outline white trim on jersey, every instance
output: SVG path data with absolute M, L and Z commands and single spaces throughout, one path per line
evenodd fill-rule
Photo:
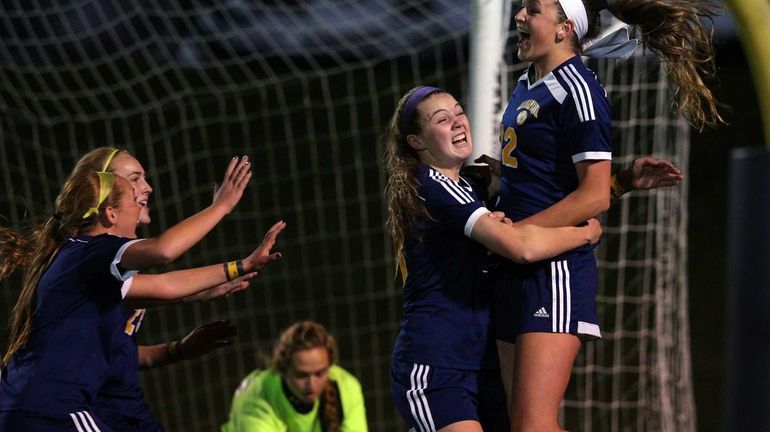
M 464 234 L 470 238 L 473 227 L 478 219 L 480 217 L 491 212 L 485 207 L 480 207 L 473 212 L 466 222 L 464 229 Z
M 121 299 L 125 299 L 132 285 L 133 281 L 133 277 L 132 275 L 129 279 L 125 280 L 121 286 Z
M 559 83 L 555 76 L 550 72 L 548 77 L 545 81 L 545 85 L 546 85 L 553 98 L 561 105 L 566 98 L 567 93 L 563 86 Z
M 467 204 L 475 201 L 469 192 L 459 185 L 459 183 L 449 178 L 432 168 L 429 168 L 428 174 L 430 178 L 442 185 L 443 188 L 461 204 Z
M 555 333 L 568 333 L 570 328 L 571 312 L 571 294 L 570 277 L 566 259 L 562 261 L 551 261 L 551 268 L 552 309 L 552 331 Z
M 85 411 L 78 412 L 69 414 L 78 431 L 79 432 L 100 432 L 100 430 L 94 421 L 89 412 Z
M 415 362 L 410 377 L 411 388 L 406 392 L 406 396 L 409 403 L 412 416 L 417 423 L 419 427 L 420 432 L 435 432 L 436 430 L 424 391 L 427 386 L 427 379 L 430 366 L 417 364 Z
M 130 241 L 129 241 L 122 245 L 117 252 L 110 265 L 110 272 L 117 280 L 121 281 L 125 281 L 127 280 L 138 272 L 137 270 L 128 270 L 122 273 L 121 273 L 117 267 L 117 265 L 121 260 L 124 253 L 129 246 L 135 243 L 144 240 L 142 239 L 135 239 Z
M 582 161 L 591 160 L 612 160 L 612 152 L 596 151 L 588 151 L 573 155 L 572 158 L 573 163 L 577 163 Z
M 587 84 L 574 67 L 574 65 L 568 65 L 558 71 L 567 84 L 574 101 L 580 122 L 592 120 L 596 120 L 593 104 L 592 96 Z

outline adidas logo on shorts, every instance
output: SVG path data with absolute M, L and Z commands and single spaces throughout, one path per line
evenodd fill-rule
M 548 318 L 550 317 L 548 313 L 543 306 L 540 309 L 535 312 L 533 316 L 535 317 Z

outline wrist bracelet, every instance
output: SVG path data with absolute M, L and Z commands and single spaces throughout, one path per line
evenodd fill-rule
M 223 264 L 226 277 L 228 281 L 230 281 L 236 278 L 245 274 L 246 273 L 243 266 L 242 260 L 239 260 L 227 262 Z
M 169 358 L 173 362 L 177 362 L 183 359 L 181 354 L 179 350 L 179 341 L 173 341 L 167 344 L 167 354 Z
M 231 261 L 223 264 L 226 277 L 228 281 L 230 281 L 238 277 L 239 276 L 236 262 L 235 261 Z
M 613 174 L 611 177 L 611 194 L 613 198 L 619 198 L 626 192 L 625 190 L 620 183 L 618 179 L 617 175 Z

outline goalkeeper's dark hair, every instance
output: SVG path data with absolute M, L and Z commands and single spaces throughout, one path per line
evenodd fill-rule
M 405 238 L 412 228 L 414 221 L 421 219 L 432 219 L 418 194 L 419 184 L 416 175 L 421 161 L 418 152 L 408 144 L 406 137 L 412 134 L 419 134 L 421 130 L 419 119 L 419 110 L 415 109 L 409 118 L 403 118 L 406 104 L 412 94 L 422 87 L 418 86 L 410 90 L 401 98 L 391 119 L 383 139 L 384 143 L 384 154 L 387 179 L 385 189 L 385 197 L 388 211 L 387 226 L 392 239 L 395 258 L 397 262 Z M 447 92 L 440 90 L 435 90 L 427 95 L 426 99 L 434 94 Z M 419 233 L 413 232 L 419 239 Z
M 606 4 L 608 11 L 618 19 L 639 29 L 641 34 L 642 43 L 661 59 L 664 64 L 670 81 L 675 85 L 673 100 L 674 109 L 684 114 L 690 123 L 701 131 L 704 126 L 714 126 L 725 123 L 718 110 L 719 105 L 710 89 L 705 82 L 715 78 L 715 54 L 712 40 L 713 32 L 706 29 L 703 24 L 703 20 L 712 22 L 721 7 L 710 0 L 581 0 L 586 9 L 588 21 L 588 31 L 583 40 L 598 36 L 601 26 L 599 10 Z M 574 34 L 572 43 L 577 53 L 582 53 L 582 42 Z M 557 1 L 560 18 L 564 22 L 567 18 Z

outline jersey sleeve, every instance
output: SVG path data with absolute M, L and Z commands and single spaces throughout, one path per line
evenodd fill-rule
M 611 160 L 612 155 L 611 138 L 611 113 L 605 91 L 594 76 L 579 73 L 575 68 L 567 67 L 559 71 L 567 92 L 567 96 L 562 105 L 561 129 L 560 133 L 572 158 L 573 163 L 591 160 Z
M 421 179 L 422 191 L 421 195 L 424 200 L 426 208 L 435 221 L 432 225 L 433 230 L 461 233 L 469 237 L 474 224 L 479 217 L 489 212 L 471 186 L 463 180 L 456 182 L 430 168 Z
M 137 270 L 121 268 L 120 263 L 124 253 L 130 245 L 143 239 L 131 239 L 109 235 L 102 235 L 93 239 L 84 253 L 82 269 L 84 278 L 95 282 L 99 285 L 108 287 L 115 286 L 120 288 L 121 298 L 124 298 L 130 288 L 133 276 L 137 273 Z

